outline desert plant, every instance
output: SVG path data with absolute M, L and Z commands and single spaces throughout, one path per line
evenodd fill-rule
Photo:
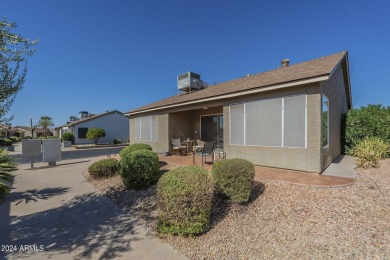
M 213 185 L 211 179 L 206 170 L 196 166 L 182 166 L 170 171 L 162 176 L 159 181 L 157 186 L 158 210 L 158 232 L 163 233 L 167 233 L 176 235 L 193 236 L 203 233 L 207 227 L 209 223 L 212 205 L 213 189 Z
M 390 144 L 376 137 L 366 137 L 361 141 L 354 146 L 351 150 L 351 154 L 357 157 L 357 161 L 356 159 L 357 166 L 362 168 L 377 167 L 379 160 L 388 156 L 390 152 Z
M 126 147 L 119 152 L 120 156 L 123 157 L 135 151 L 140 150 L 148 150 L 152 151 L 152 147 L 150 145 L 141 143 L 134 143 L 136 144 L 132 144 Z
M 71 141 L 72 144 L 74 144 L 75 137 L 74 137 L 73 133 L 64 133 L 62 136 L 62 140 L 65 141 Z
M 159 164 L 159 160 L 157 154 L 151 151 L 147 150 L 139 150 L 128 154 L 126 156 L 122 157 L 119 163 L 119 174 L 121 175 L 124 185 L 129 189 L 136 190 L 145 189 L 157 183 L 160 176 Z
M 98 139 L 102 137 L 105 137 L 105 130 L 101 128 L 91 128 L 90 130 L 89 128 L 86 134 L 87 139 L 92 140 L 94 140 L 94 144 L 97 145 Z
M 107 158 L 109 159 L 105 159 L 95 162 L 88 167 L 88 173 L 89 171 L 91 177 L 95 178 L 108 177 L 112 176 L 118 173 L 118 161 L 114 158 Z
M 381 105 L 369 105 L 366 107 L 362 107 L 358 109 L 354 109 L 348 112 L 346 116 L 345 125 L 345 147 L 348 154 L 352 153 L 352 148 L 358 143 L 366 137 L 378 137 L 384 141 L 390 144 L 390 127 L 388 127 L 390 124 L 390 107 L 385 107 Z
M 217 188 L 224 194 L 229 197 L 232 202 L 237 203 L 243 203 L 248 202 L 250 197 L 254 180 L 255 169 L 253 164 L 249 161 L 244 159 L 233 158 L 235 159 L 226 159 L 215 162 L 212 169 L 212 175 L 213 181 Z
M 5 194 L 9 192 L 10 190 L 10 185 L 8 185 L 8 183 L 12 183 L 13 177 L 10 173 L 12 171 L 17 170 L 16 165 L 13 157 L 11 157 L 7 151 L 3 149 L 0 149 L 0 196 Z

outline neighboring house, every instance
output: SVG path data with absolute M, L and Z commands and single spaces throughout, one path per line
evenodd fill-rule
M 341 127 L 342 117 L 352 106 L 348 53 L 344 51 L 336 54 L 289 66 L 289 60 L 283 60 L 281 68 L 221 83 L 199 90 L 167 98 L 125 113 L 130 116 L 130 143 L 142 142 L 150 144 L 156 152 L 172 150 L 171 141 L 174 137 L 209 140 L 213 141 L 226 152 L 227 158 L 242 158 L 247 159 L 258 165 L 320 173 L 342 152 Z
M 55 128 L 55 135 L 61 138 L 63 134 L 69 132 L 74 134 L 75 138 L 75 144 L 94 144 L 93 140 L 87 140 L 86 135 L 88 129 L 93 128 L 101 128 L 105 130 L 106 136 L 98 140 L 99 143 L 105 142 L 112 143 L 115 138 L 119 139 L 123 142 L 127 142 L 129 138 L 129 119 L 120 112 L 116 110 L 112 111 L 99 114 L 80 119 L 76 121 L 73 121 L 62 126 Z
M 31 128 L 26 126 L 15 126 L 15 129 L 18 129 L 19 133 L 19 136 L 17 137 L 32 137 L 31 130 Z M 37 137 L 43 136 L 45 133 L 45 131 L 41 128 L 35 128 L 33 132 L 34 138 Z M 53 132 L 49 130 L 50 134 Z
M 0 128 L 4 129 L 5 133 L 5 136 L 8 138 L 12 136 L 21 137 L 21 138 L 28 137 L 32 137 L 31 133 L 31 128 L 26 126 L 17 126 L 13 127 L 9 125 L 0 125 Z M 44 134 L 44 130 L 41 128 L 36 128 L 34 131 L 34 135 L 33 137 L 39 137 L 43 135 Z
M 0 125 L 1 132 L 0 135 L 6 137 L 4 138 L 9 138 L 11 136 L 15 136 L 15 134 L 18 134 L 17 129 L 14 128 L 10 125 Z

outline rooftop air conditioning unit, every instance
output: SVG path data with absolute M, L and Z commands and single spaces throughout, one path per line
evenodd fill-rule
M 177 82 L 178 90 L 184 91 L 185 92 L 189 92 L 207 87 L 207 85 L 200 79 L 200 75 L 192 72 L 187 72 L 178 76 L 177 77 Z
M 83 119 L 88 118 L 88 112 L 86 111 L 80 111 L 79 114 L 80 119 Z

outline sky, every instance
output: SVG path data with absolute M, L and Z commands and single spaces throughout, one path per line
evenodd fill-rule
M 371 104 L 390 105 L 390 85 L 388 79 L 390 72 L 390 0 L 365 1 L 361 0 L 293 1 L 260 1 L 248 0 L 244 1 L 222 0 L 207 1 L 167 0 L 142 0 L 138 1 L 124 0 L 0 0 L 0 17 L 17 23 L 17 28 L 13 31 L 31 39 L 39 39 L 35 54 L 28 58 L 28 72 L 24 87 L 18 94 L 9 115 L 15 115 L 11 125 L 29 125 L 31 118 L 35 124 L 41 116 L 51 116 L 56 127 L 65 124 L 71 116 L 78 116 L 79 111 L 99 113 L 114 109 L 125 112 L 161 99 L 177 94 L 177 75 L 190 71 L 198 73 L 209 85 L 277 68 L 283 58 L 290 58 L 290 65 L 348 50 L 353 103 L 354 108 Z

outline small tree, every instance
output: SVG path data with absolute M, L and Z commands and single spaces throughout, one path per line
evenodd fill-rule
M 46 136 L 50 133 L 49 132 L 48 128 L 54 126 L 54 123 L 52 122 L 52 118 L 48 116 L 41 116 L 40 120 L 38 121 L 37 126 L 43 127 L 41 128 L 43 129 Z
M 94 140 L 95 145 L 97 145 L 98 138 L 105 137 L 105 130 L 101 128 L 92 128 L 88 130 L 86 135 L 87 139 L 92 140 Z
M 12 31 L 16 26 L 16 22 L 8 22 L 5 18 L 0 21 L 0 91 L 0 122 L 4 122 L 12 120 L 12 115 L 9 119 L 5 117 L 13 103 L 17 93 L 21 90 L 25 81 L 27 70 L 27 66 L 26 57 L 32 55 L 35 49 L 30 47 L 34 45 L 39 41 L 25 38 Z M 25 62 L 25 66 L 21 66 L 21 62 Z

